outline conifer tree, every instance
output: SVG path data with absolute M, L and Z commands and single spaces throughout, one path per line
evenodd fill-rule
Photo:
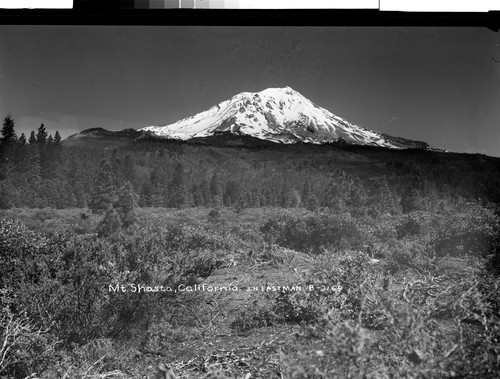
M 134 182 L 135 176 L 134 167 L 134 163 L 132 158 L 130 154 L 127 154 L 124 161 L 123 174 L 124 179 L 127 181 Z
M 0 144 L 0 149 L 2 152 L 2 154 L 9 148 L 13 146 L 17 140 L 16 134 L 14 130 L 14 126 L 15 122 L 9 114 L 4 120 L 3 125 L 1 132 L 2 136 L 2 140 Z
M 184 171 L 181 163 L 178 163 L 175 169 L 171 183 L 170 188 L 170 206 L 178 208 L 184 208 L 192 206 L 194 203 L 192 195 L 190 191 L 188 190 L 184 174 Z
M 272 206 L 276 205 L 275 202 L 275 195 L 274 197 L 272 190 L 268 187 L 270 186 L 266 186 L 264 189 L 263 194 L 263 198 L 261 201 L 261 203 L 265 204 L 265 206 Z
M 240 201 L 240 197 L 242 192 L 240 182 L 239 182 L 235 180 L 231 180 L 226 184 L 226 189 L 224 195 L 224 202 L 226 206 L 236 205 L 235 204 Z
M 116 190 L 114 176 L 110 163 L 106 160 L 101 160 L 99 171 L 94 186 L 89 206 L 93 213 L 103 213 L 107 211 L 109 207 L 113 204 L 116 198 Z
M 150 183 L 151 202 L 150 206 L 156 207 L 160 207 L 165 205 L 165 186 L 162 181 L 161 174 L 158 168 L 156 168 L 151 172 Z
M 306 179 L 303 190 L 302 195 L 302 204 L 308 209 L 313 211 L 317 210 L 320 204 L 319 205 L 319 200 L 313 191 L 312 185 L 312 181 L 308 179 Z
M 24 133 L 22 133 L 18 140 L 16 151 L 16 172 L 21 173 L 26 173 L 29 169 L 29 156 L 27 142 Z
M 203 198 L 203 206 L 207 208 L 211 207 L 212 205 L 212 195 L 210 189 L 210 185 L 207 179 L 204 179 L 200 186 L 200 190 Z
M 289 184 L 285 183 L 284 182 L 280 195 L 280 206 L 286 208 L 296 207 L 300 204 L 301 200 L 300 196 L 297 191 L 292 188 Z M 308 195 L 308 200 L 310 197 L 310 195 Z
M 199 207 L 204 206 L 204 201 L 203 196 L 200 185 L 194 184 L 191 189 L 194 205 L 195 207 Z
M 33 132 L 32 130 L 30 136 L 29 140 L 29 144 L 34 145 L 36 144 L 37 140 L 35 134 L 34 130 Z
M 188 190 L 188 189 L 186 185 L 184 186 L 185 192 L 185 196 L 181 205 L 181 208 L 189 208 L 194 207 L 194 200 L 192 192 Z
M 186 208 L 194 205 L 193 198 L 191 192 L 187 188 L 185 184 L 174 187 L 171 196 L 171 203 L 173 207 L 180 208 Z
M 221 196 L 218 195 L 213 198 L 213 203 L 212 201 L 213 206 L 215 209 L 219 209 L 221 208 L 223 204 L 223 200 Z
M 126 182 L 120 189 L 118 193 L 118 197 L 116 202 L 114 203 L 114 207 L 120 219 L 122 226 L 126 228 L 133 224 L 135 221 L 135 214 L 134 210 L 136 206 L 137 202 L 137 197 L 130 182 Z
M 151 187 L 150 183 L 144 183 L 142 186 L 139 201 L 139 206 L 142 207 L 151 207 L 152 205 L 152 194 Z
M 29 167 L 30 165 L 29 171 L 30 179 L 35 182 L 39 182 L 41 179 L 41 171 L 40 152 L 37 143 L 34 131 L 32 131 L 30 136 L 28 148 L 29 162 Z
M 40 184 L 38 192 L 42 206 L 44 207 L 61 208 L 60 203 L 61 198 L 58 192 L 58 189 L 55 181 L 51 180 L 43 179 Z M 59 202 L 59 207 L 57 206 Z
M 56 175 L 58 166 L 58 162 L 56 158 L 55 145 L 54 138 L 50 134 L 46 140 L 45 146 L 42 150 L 41 158 L 42 172 L 42 178 L 54 178 Z
M 184 177 L 183 168 L 181 163 L 178 163 L 176 166 L 172 179 L 171 183 L 171 187 L 174 188 L 182 185 L 183 183 L 184 185 Z
M 261 206 L 260 199 L 260 194 L 256 189 L 252 189 L 254 190 L 250 191 L 249 196 L 250 201 L 249 206 L 251 208 L 258 208 Z
M 60 170 L 62 149 L 61 138 L 61 137 L 58 131 L 56 131 L 53 141 L 53 150 L 52 159 L 56 162 L 55 167 L 59 170 Z
M 54 143 L 55 145 L 59 145 L 61 141 L 61 137 L 58 131 L 56 131 L 54 138 Z
M 243 189 L 243 191 L 241 191 L 240 195 L 235 205 L 236 205 L 236 207 L 237 211 L 243 209 L 248 208 L 250 199 L 248 198 L 250 197 L 249 194 L 246 189 Z
M 343 200 L 344 200 L 342 195 L 343 193 L 341 189 L 341 184 L 338 178 L 330 178 L 323 196 L 325 200 L 325 206 L 336 212 L 340 212 L 343 207 Z
M 217 202 L 219 202 L 221 206 L 222 205 L 223 195 L 222 183 L 220 178 L 218 174 L 214 173 L 211 180 L 210 185 L 210 190 L 212 199 L 214 199 L 214 203 L 216 198 L 218 199 Z
M 40 161 L 42 178 L 48 178 L 50 173 L 49 165 L 50 161 L 50 153 L 52 145 L 53 139 L 50 135 L 49 139 L 48 133 L 47 133 L 43 122 L 39 128 L 38 128 L 36 136 L 36 141 L 40 154 Z
M 15 153 L 15 145 L 17 141 L 17 137 L 14 130 L 14 121 L 10 115 L 4 118 L 3 126 L 1 132 L 2 136 L 2 140 L 0 144 L 0 179 L 7 177 L 9 172 L 11 172 L 15 163 L 14 155 Z
M 62 209 L 65 208 L 72 208 L 76 206 L 76 199 L 70 187 L 69 183 L 65 183 L 60 181 L 56 181 L 58 197 L 55 202 L 56 208 Z
M 81 164 L 79 160 L 75 151 L 72 151 L 64 167 L 63 172 L 64 176 L 68 179 L 70 188 L 75 200 L 75 205 L 80 208 L 87 206 L 86 198 L 88 196 L 85 189 L 85 181 L 82 174 L 82 169 Z
M 40 147 L 44 147 L 46 145 L 47 141 L 48 134 L 47 133 L 44 124 L 42 123 L 40 127 L 38 129 L 36 137 L 36 140 L 40 146 Z

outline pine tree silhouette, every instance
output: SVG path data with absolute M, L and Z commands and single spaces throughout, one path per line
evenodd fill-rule
M 133 224 L 135 220 L 135 214 L 134 210 L 136 206 L 137 202 L 137 197 L 130 182 L 126 182 L 120 189 L 118 195 L 118 200 L 114 203 L 114 207 L 118 214 L 121 222 L 121 225 L 126 228 Z
M 114 182 L 114 176 L 111 165 L 107 160 L 101 160 L 100 167 L 95 183 L 89 207 L 93 213 L 103 213 L 107 211 L 110 206 L 112 206 L 116 198 L 116 188 Z

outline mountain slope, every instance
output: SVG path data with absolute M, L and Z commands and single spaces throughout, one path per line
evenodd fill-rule
M 289 87 L 283 88 L 270 88 L 257 93 L 243 92 L 207 110 L 169 125 L 145 127 L 139 130 L 150 132 L 158 136 L 183 140 L 196 139 L 224 134 L 245 135 L 272 142 L 289 144 L 300 142 L 319 144 L 333 142 L 401 149 L 402 148 L 430 148 L 426 143 L 384 135 L 350 123 L 325 109 L 316 105 L 296 91 Z
M 62 144 L 67 147 L 80 146 L 90 146 L 96 148 L 102 148 L 107 149 L 124 145 L 143 137 L 147 133 L 138 131 L 134 129 L 126 129 L 119 131 L 111 131 L 101 128 L 92 128 L 79 132 L 81 133 L 74 134 L 62 141 Z

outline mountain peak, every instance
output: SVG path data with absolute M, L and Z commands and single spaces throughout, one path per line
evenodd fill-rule
M 268 97 L 276 97 L 280 98 L 284 96 L 291 96 L 300 97 L 304 98 L 299 92 L 288 86 L 286 87 L 268 88 L 256 93 L 257 94 L 261 96 Z
M 323 108 L 318 106 L 290 87 L 286 86 L 282 88 L 268 88 L 258 92 L 243 92 L 214 106 L 208 110 L 168 125 L 146 127 L 140 130 L 151 132 L 158 136 L 183 140 L 204 137 L 208 137 L 225 133 L 236 135 L 245 135 L 277 143 L 283 143 L 287 144 L 301 142 L 317 144 L 336 142 L 392 148 L 403 148 L 423 146 L 414 142 L 400 138 L 395 138 L 354 125 Z
M 279 92 L 290 94 L 299 93 L 289 86 L 285 86 L 287 87 L 271 87 L 263 90 L 259 93 Z

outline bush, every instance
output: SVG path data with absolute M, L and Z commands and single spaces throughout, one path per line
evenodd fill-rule
M 232 236 L 227 229 L 222 226 L 208 224 L 200 222 L 185 222 L 183 223 L 168 226 L 163 233 L 163 238 L 169 250 L 175 250 L 188 251 L 202 249 L 211 249 L 214 251 L 220 249 L 229 249 L 234 247 L 236 243 Z
M 434 293 L 423 302 L 412 300 L 408 302 L 400 297 L 399 285 L 391 286 L 370 285 L 371 302 L 365 302 L 355 320 L 342 320 L 341 313 L 333 310 L 324 313 L 323 322 L 306 327 L 286 356 L 282 357 L 282 371 L 295 378 L 356 378 L 360 377 L 373 378 L 385 377 L 440 378 L 447 377 L 496 378 L 500 369 L 500 320 L 498 314 L 498 300 L 500 296 L 498 279 L 488 276 L 488 280 L 463 273 L 456 278 L 434 286 Z M 363 316 L 367 312 L 383 315 L 382 331 L 369 330 Z M 428 278 L 421 289 L 427 292 L 434 279 Z
M 12 312 L 12 304 L 15 297 L 11 291 L 7 289 L 0 289 L 0 375 L 10 377 L 26 377 L 33 372 L 46 369 L 50 363 L 57 359 L 54 348 L 55 349 L 57 342 L 48 330 L 37 327 L 24 310 Z
M 276 296 L 274 313 L 286 322 L 295 323 L 305 322 L 310 323 L 319 322 L 327 311 L 332 310 L 339 313 L 342 320 L 355 318 L 360 310 L 364 298 L 363 287 L 368 284 L 373 277 L 373 273 L 367 263 L 368 258 L 364 254 L 357 252 L 345 252 L 336 254 L 330 253 L 319 256 L 301 284 L 302 291 L 283 291 Z
M 312 252 L 318 254 L 325 248 L 335 249 L 352 246 L 359 246 L 364 237 L 360 226 L 356 220 L 347 214 L 340 214 L 327 212 L 315 213 L 308 213 L 304 216 L 300 216 L 293 212 L 281 210 L 274 213 L 267 222 L 262 225 L 261 230 L 267 243 L 275 243 L 288 248 L 304 252 Z
M 47 247 L 48 239 L 40 234 L 33 232 L 20 223 L 12 220 L 0 220 L 0 250 L 3 254 L 0 254 L 0 268 L 1 272 L 0 279 L 0 288 L 18 288 L 20 284 L 27 280 L 37 279 L 32 277 L 42 266 L 37 263 L 39 254 Z
M 399 238 L 419 236 L 422 232 L 423 229 L 422 224 L 418 217 L 415 217 L 421 212 L 413 212 L 406 215 L 402 221 L 397 227 L 397 237 Z
M 282 357 L 282 371 L 286 373 L 286 377 L 299 379 L 320 378 L 375 378 L 368 373 L 367 366 L 368 357 L 365 346 L 369 337 L 366 331 L 358 324 L 348 321 L 341 322 L 337 320 L 331 321 L 329 317 L 328 326 L 320 331 L 314 329 L 299 337 L 296 343 L 297 352 Z M 324 342 L 318 345 L 314 342 L 320 337 Z
M 409 268 L 426 271 L 435 269 L 435 258 L 432 249 L 424 239 L 414 238 L 405 238 L 400 240 L 392 241 L 383 247 L 383 253 L 385 257 L 384 261 L 384 265 L 388 271 L 394 274 L 399 271 L 403 271 Z
M 494 210 L 474 204 L 469 203 L 463 205 L 460 210 L 443 216 L 440 222 L 440 226 L 433 231 L 431 238 L 431 244 L 433 248 L 438 255 L 450 255 L 454 256 L 469 255 L 485 256 L 493 250 L 495 240 L 500 230 L 500 220 L 495 214 Z
M 0 250 L 4 252 L 1 256 L 1 268 L 0 285 L 13 293 L 10 299 L 12 312 L 19 312 L 24 309 L 37 327 L 46 329 L 50 326 L 51 333 L 68 346 L 72 343 L 84 344 L 96 338 L 129 337 L 135 333 L 143 336 L 151 320 L 174 310 L 166 304 L 184 304 L 195 303 L 197 294 L 191 295 L 173 292 L 139 293 L 131 291 L 130 284 L 149 286 L 165 286 L 174 289 L 180 284 L 193 285 L 202 277 L 208 276 L 221 263 L 215 253 L 201 250 L 188 252 L 167 250 L 168 243 L 143 229 L 132 236 L 124 236 L 121 241 L 91 240 L 68 233 L 60 234 L 48 238 L 30 231 L 20 224 L 12 221 L 0 221 Z M 112 292 L 110 286 L 124 285 L 128 291 Z

